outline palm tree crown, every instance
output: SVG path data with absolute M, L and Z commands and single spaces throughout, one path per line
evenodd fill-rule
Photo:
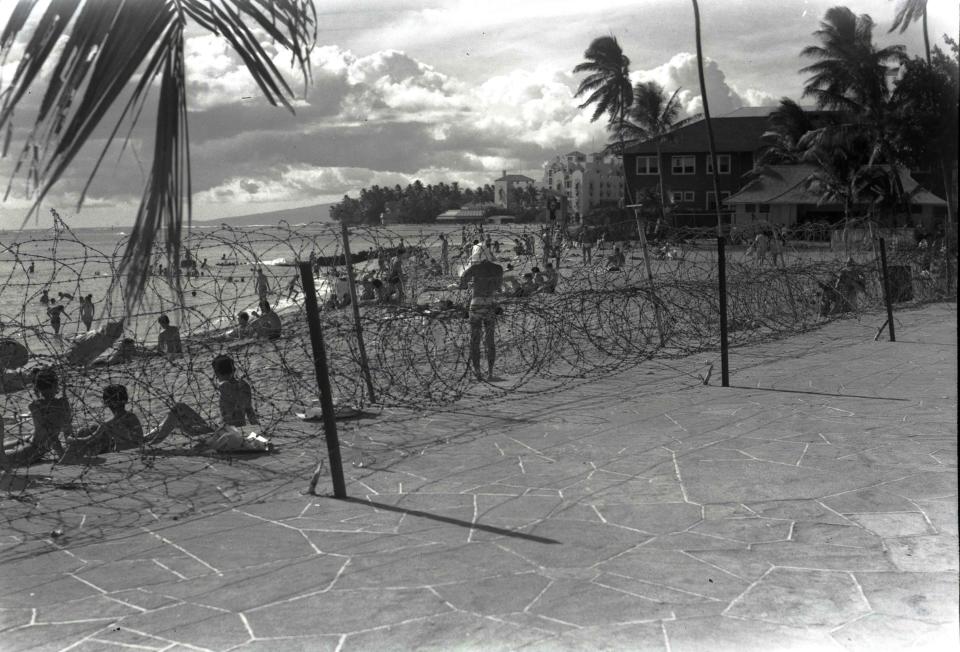
M 877 49 L 872 40 L 874 22 L 868 14 L 857 15 L 845 7 L 833 7 L 826 12 L 818 30 L 814 34 L 822 44 L 809 46 L 801 52 L 801 56 L 816 59 L 814 63 L 800 70 L 811 75 L 806 81 L 803 97 L 813 97 L 820 108 L 842 110 L 857 114 L 870 114 L 880 110 L 889 97 L 886 79 L 887 63 L 899 63 L 906 58 L 904 47 L 900 45 Z
M 298 65 L 306 81 L 309 77 L 309 55 L 316 38 L 316 13 L 311 0 L 100 0 L 96 1 L 62 0 L 48 3 L 19 0 L 0 36 L 0 62 L 5 62 L 22 31 L 28 32 L 26 45 L 11 82 L 0 92 L 0 128 L 6 127 L 9 142 L 13 116 L 46 64 L 53 63 L 34 123 L 18 155 L 14 174 L 23 171 L 35 203 L 27 218 L 33 214 L 114 106 L 120 114 L 81 194 L 78 209 L 108 149 L 122 127 L 133 130 L 152 89 L 158 88 L 153 160 L 132 233 L 120 265 L 128 280 L 126 296 L 128 310 L 139 300 L 146 281 L 147 265 L 157 234 L 163 231 L 168 261 L 178 261 L 182 226 L 191 219 L 191 197 L 184 42 L 187 25 L 192 22 L 228 41 L 271 104 L 282 105 L 291 111 L 292 91 L 258 39 L 263 32 Z M 29 20 L 36 9 L 39 16 L 34 22 Z
M 898 4 L 893 23 L 888 33 L 892 32 L 898 29 L 901 34 L 905 32 L 912 22 L 922 21 L 922 25 L 925 49 L 926 63 L 931 64 L 931 52 L 927 27 L 927 0 L 901 0 Z
M 629 76 L 629 58 L 624 54 L 615 37 L 605 36 L 594 39 L 584 53 L 585 61 L 574 67 L 574 73 L 590 73 L 581 82 L 574 97 L 588 95 L 580 108 L 596 105 L 590 121 L 595 121 L 605 114 L 609 116 L 611 122 L 622 121 L 633 100 L 633 92 Z

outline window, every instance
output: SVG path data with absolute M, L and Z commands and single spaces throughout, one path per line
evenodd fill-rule
M 683 201 L 688 202 L 695 202 L 695 191 L 684 191 L 683 196 Z
M 638 156 L 636 163 L 636 173 L 639 175 L 655 175 L 659 173 L 658 161 L 656 156 Z
M 751 213 L 756 211 L 756 204 L 750 203 L 746 204 L 744 204 L 744 208 L 743 210 L 748 213 Z
M 675 204 L 683 201 L 683 191 L 670 191 L 670 201 Z
M 675 175 L 690 175 L 695 174 L 695 156 L 691 155 L 687 156 L 672 156 L 672 173 Z
M 730 174 L 731 168 L 731 158 L 729 154 L 718 154 L 716 156 L 718 164 L 718 174 Z M 712 162 L 708 154 L 706 164 L 706 171 L 708 174 L 712 174 L 713 170 Z
M 769 213 L 770 211 L 770 206 L 767 204 L 760 204 L 759 207 L 759 212 L 762 213 Z
M 706 194 L 706 208 L 709 210 L 716 208 L 715 195 L 713 191 L 708 191 Z M 721 198 L 724 199 L 729 198 L 731 193 L 728 191 L 721 191 Z

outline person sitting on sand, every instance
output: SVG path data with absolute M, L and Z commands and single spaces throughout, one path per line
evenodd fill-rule
M 531 272 L 533 276 L 533 282 L 535 291 L 540 291 L 544 288 L 545 278 L 539 267 L 535 266 L 531 268 Z
M 28 405 L 34 426 L 34 432 L 31 439 L 24 443 L 17 442 L 9 448 L 3 448 L 0 460 L 4 467 L 9 469 L 13 466 L 28 466 L 40 461 L 52 450 L 58 460 L 64 455 L 64 448 L 60 440 L 61 433 L 67 438 L 73 435 L 71 420 L 71 410 L 66 396 L 57 396 L 59 389 L 59 377 L 53 368 L 45 368 L 37 371 L 34 376 L 33 385 L 38 397 Z
M 45 288 L 41 291 L 41 296 L 39 300 L 42 305 L 48 305 L 51 301 L 49 294 L 49 290 Z
M 272 310 L 268 301 L 262 300 L 259 304 L 261 315 L 249 325 L 255 337 L 275 340 L 280 338 L 282 326 L 280 317 Z
M 248 424 L 259 425 L 259 418 L 252 404 L 252 388 L 246 380 L 236 378 L 236 369 L 233 359 L 225 355 L 219 355 L 212 361 L 219 401 L 219 410 L 224 426 L 242 427 Z M 204 420 L 194 409 L 183 403 L 176 403 L 157 428 L 150 431 L 145 438 L 146 445 L 154 446 L 165 440 L 177 428 L 187 437 L 196 437 L 216 432 L 217 429 Z
M 620 271 L 625 264 L 625 257 L 619 247 L 614 247 L 613 253 L 608 258 L 608 271 Z
M 250 323 L 250 315 L 245 311 L 241 311 L 237 316 L 238 323 L 235 332 L 236 337 L 239 339 L 250 337 L 253 335 Z
M 549 293 L 554 293 L 558 282 L 558 275 L 556 270 L 554 267 L 552 262 L 547 262 L 543 273 L 544 279 L 542 291 Z
M 169 317 L 165 314 L 161 314 L 158 319 L 161 328 L 161 332 L 158 336 L 157 350 L 162 354 L 178 354 L 182 353 L 182 345 L 178 328 L 171 325 Z
M 78 430 L 75 436 L 67 438 L 65 458 L 94 456 L 104 453 L 138 448 L 144 444 L 143 428 L 139 419 L 136 415 L 126 410 L 126 405 L 129 399 L 126 386 L 118 384 L 106 385 L 102 393 L 103 404 L 112 412 L 112 418 L 102 424 L 87 426 Z
M 516 297 L 528 297 L 532 295 L 536 292 L 537 288 L 534 282 L 534 276 L 531 272 L 523 273 L 523 279 L 516 291 Z

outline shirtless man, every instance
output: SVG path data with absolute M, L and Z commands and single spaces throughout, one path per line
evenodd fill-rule
M 495 347 L 494 330 L 498 306 L 494 296 L 501 288 L 503 280 L 503 267 L 488 260 L 481 260 L 471 265 L 461 276 L 459 287 L 465 290 L 472 280 L 472 297 L 469 308 L 469 320 L 471 328 L 470 353 L 473 370 L 478 379 L 482 379 L 480 368 L 480 341 L 482 332 L 485 340 L 485 347 L 488 369 L 488 378 L 492 378 L 496 352 Z

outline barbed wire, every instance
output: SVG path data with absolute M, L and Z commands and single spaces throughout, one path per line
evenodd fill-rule
M 402 300 L 363 299 L 358 313 L 377 405 L 368 399 L 352 308 L 339 299 L 345 267 L 339 226 L 321 223 L 261 227 L 192 229 L 178 267 L 169 270 L 160 259 L 145 262 L 151 272 L 137 314 L 124 314 L 124 284 L 117 271 L 126 238 L 109 230 L 76 233 L 57 217 L 51 232 L 22 234 L 0 246 L 0 337 L 28 350 L 27 363 L 4 369 L 0 394 L 7 447 L 33 435 L 29 405 L 34 399 L 32 373 L 52 367 L 71 408 L 73 429 L 103 422 L 108 415 L 100 395 L 105 385 L 122 384 L 128 389 L 129 407 L 149 431 L 177 404 L 187 404 L 212 425 L 221 422 L 212 360 L 228 354 L 251 389 L 261 423 L 258 429 L 281 448 L 317 449 L 309 439 L 317 434 L 294 417 L 318 397 L 297 262 L 312 262 L 335 403 L 360 410 L 418 410 L 452 404 L 469 396 L 501 397 L 536 389 L 543 380 L 553 389 L 654 359 L 668 360 L 719 347 L 718 252 L 713 229 L 650 229 L 646 258 L 637 239 L 636 221 L 562 233 L 542 225 L 437 226 L 351 227 L 350 240 L 355 273 L 367 292 L 373 279 L 389 284 L 392 263 L 401 265 Z M 834 237 L 818 228 L 795 229 L 766 252 L 757 252 L 756 229 L 739 229 L 726 251 L 729 340 L 734 346 L 806 331 L 830 320 L 881 307 L 883 298 L 874 238 Z M 504 294 L 496 322 L 496 379 L 478 381 L 472 372 L 469 350 L 468 291 L 457 288 L 459 273 L 470 264 L 473 241 L 490 242 L 490 253 L 516 282 L 551 263 L 559 270 L 555 291 Z M 948 247 L 941 241 L 918 244 L 899 231 L 890 238 L 889 262 L 899 299 L 916 303 L 951 297 Z M 133 455 L 102 456 L 74 464 L 71 483 L 101 488 L 121 475 L 145 474 L 155 455 L 198 455 L 180 438 L 157 449 Z M 266 298 L 283 323 L 277 339 L 240 337 L 236 315 L 258 311 L 260 298 Z M 160 355 L 156 345 L 163 313 L 179 327 L 182 352 Z M 380 445 L 350 427 L 344 445 L 358 456 L 381 454 Z M 96 313 L 88 328 L 80 319 L 79 302 L 92 295 Z M 60 305 L 61 332 L 55 334 L 49 310 Z M 448 236 L 447 259 L 442 258 L 441 232 Z M 392 460 L 409 451 L 392 444 Z

